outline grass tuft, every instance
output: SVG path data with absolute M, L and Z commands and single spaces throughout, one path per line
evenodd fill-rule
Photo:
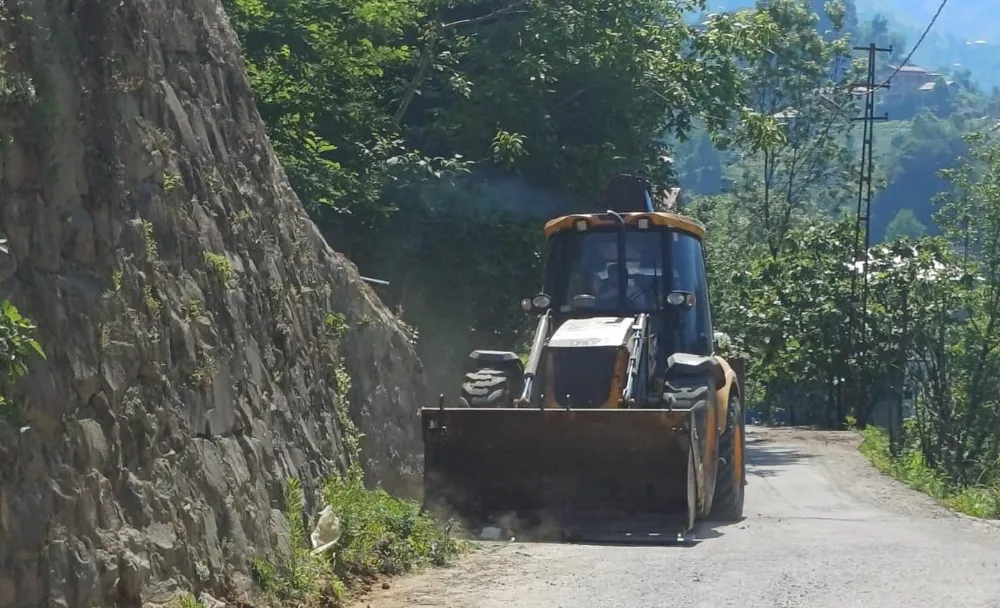
M 324 502 L 333 509 L 340 521 L 341 535 L 333 549 L 321 555 L 313 555 L 303 517 L 305 505 L 300 482 L 296 479 L 289 480 L 285 493 L 286 513 L 290 526 L 291 554 L 282 562 L 275 564 L 259 559 L 252 564 L 251 572 L 267 603 L 274 608 L 289 606 L 343 606 L 355 584 L 381 576 L 406 573 L 427 565 L 445 565 L 465 549 L 465 544 L 451 536 L 447 527 L 441 528 L 413 501 L 394 497 L 380 488 L 366 488 L 360 468 L 355 464 L 347 475 L 335 477 L 326 484 L 323 494 Z
M 864 431 L 864 440 L 859 448 L 861 453 L 869 459 L 877 470 L 902 482 L 912 488 L 925 493 L 939 501 L 950 509 L 975 517 L 994 519 L 1000 519 L 1000 486 L 992 485 L 961 486 L 950 482 L 945 474 L 929 466 L 918 449 L 908 448 L 894 459 L 891 454 L 888 434 L 883 429 L 869 425 Z

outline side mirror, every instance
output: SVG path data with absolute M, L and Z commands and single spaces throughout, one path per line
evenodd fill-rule
M 540 314 L 546 312 L 551 305 L 551 297 L 543 293 L 541 293 L 531 298 L 525 298 L 520 302 L 525 313 L 536 313 Z

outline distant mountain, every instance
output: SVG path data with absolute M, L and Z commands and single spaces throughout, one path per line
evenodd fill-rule
M 982 40 L 1000 44 L 1000 1 L 996 0 L 957 1 L 953 0 L 945 6 L 931 31 L 943 37 L 951 35 L 961 40 Z M 869 0 L 856 1 L 859 15 L 866 20 L 878 11 L 884 14 L 894 23 L 916 31 L 918 36 L 928 24 L 940 5 L 940 0 L 883 0 L 876 2 Z
M 932 31 L 944 36 L 950 34 L 962 40 L 985 40 L 989 42 L 1000 42 L 1000 0 L 952 0 L 943 9 Z M 869 19 L 876 13 L 881 13 L 889 17 L 893 23 L 906 29 L 922 32 L 940 5 L 940 0 L 855 0 L 858 16 L 862 19 Z M 731 10 L 753 6 L 753 0 L 708 0 L 709 10 Z M 812 5 L 822 7 L 823 1 L 813 0 Z
M 969 70 L 973 79 L 986 89 L 1000 85 L 1000 0 L 952 1 L 946 5 L 924 41 L 914 54 L 912 62 L 929 68 L 948 71 Z M 884 0 L 878 3 L 862 0 L 857 3 L 859 18 L 867 21 L 878 11 L 889 19 L 891 29 L 903 33 L 907 39 L 906 52 L 918 40 L 940 5 L 940 0 Z
M 927 37 L 914 54 L 911 63 L 939 71 L 969 70 L 973 81 L 978 82 L 985 90 L 1000 85 L 1000 0 L 951 0 L 944 8 Z M 904 51 L 909 52 L 911 46 L 917 41 L 939 7 L 941 0 L 853 0 L 859 22 L 869 21 L 877 12 L 887 17 L 892 31 L 903 34 L 906 42 Z M 708 0 L 709 11 L 727 11 L 753 6 L 753 0 Z M 820 11 L 826 0 L 809 0 L 815 10 Z

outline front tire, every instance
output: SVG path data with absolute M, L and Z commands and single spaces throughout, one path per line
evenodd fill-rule
M 462 399 L 468 407 L 485 408 L 505 407 L 510 405 L 515 397 L 513 384 L 505 370 L 493 368 L 483 368 L 466 374 L 462 387 Z
M 716 477 L 711 519 L 719 521 L 740 521 L 743 517 L 745 474 L 745 422 L 739 398 L 734 395 L 729 400 L 726 428 L 719 439 L 719 463 Z

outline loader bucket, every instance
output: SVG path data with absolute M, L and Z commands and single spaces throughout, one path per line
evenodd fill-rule
M 544 520 L 547 526 L 555 523 L 567 529 L 582 521 L 622 521 L 630 517 L 662 522 L 665 527 L 687 532 L 694 524 L 697 451 L 691 449 L 694 414 L 688 410 L 621 409 L 524 409 L 426 408 L 421 411 L 425 452 L 425 503 L 475 525 L 514 515 L 520 522 Z

